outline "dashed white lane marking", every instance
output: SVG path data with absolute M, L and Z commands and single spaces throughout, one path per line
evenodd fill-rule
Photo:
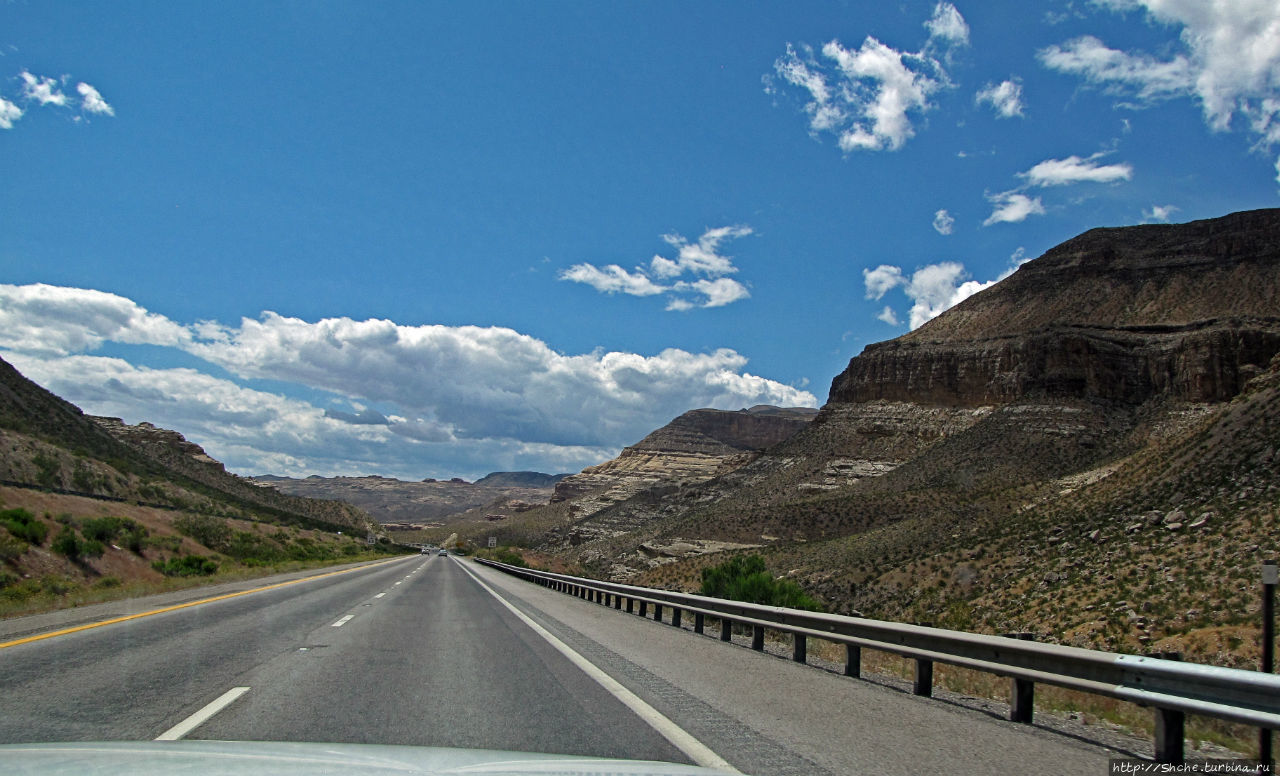
M 403 584 L 403 580 L 399 581 L 397 581 L 394 586 L 398 586 L 402 584 Z
M 377 598 L 375 599 L 384 597 L 386 594 L 386 592 L 381 592 L 374 597 Z
M 346 615 L 336 622 L 330 627 L 341 627 L 349 621 L 355 616 L 353 615 Z
M 485 590 L 535 632 L 542 637 L 580 669 L 598 683 L 698 765 L 710 768 L 716 768 L 733 773 L 739 772 L 729 763 L 704 744 L 640 698 L 515 607 L 479 578 L 477 574 L 460 561 L 454 561 L 462 568 Z
M 171 741 L 181 739 L 236 700 L 250 689 L 249 687 L 234 687 L 178 724 L 161 734 L 155 741 Z

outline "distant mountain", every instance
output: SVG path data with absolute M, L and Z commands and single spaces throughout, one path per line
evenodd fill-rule
M 80 409 L 33 383 L 0 359 L 0 480 L 70 493 L 162 505 L 208 513 L 322 527 L 365 530 L 371 525 L 368 516 L 348 505 L 287 496 L 226 472 L 222 465 L 176 432 L 160 429 L 146 422 L 132 427 L 118 419 L 87 416 Z
M 554 475 L 528 471 L 520 472 L 493 472 L 478 480 L 474 484 L 478 486 L 504 488 L 518 487 L 541 488 L 553 487 L 561 480 L 570 475 L 567 474 L 558 474 Z
M 621 452 L 618 457 L 566 478 L 556 485 L 552 502 L 568 502 L 571 516 L 584 518 L 650 491 L 689 486 L 729 472 L 750 463 L 766 449 L 784 441 L 804 429 L 819 412 L 811 408 L 781 408 L 762 405 L 738 411 L 699 409 L 686 412 Z M 577 544 L 590 538 L 629 532 L 640 524 L 629 519 L 619 522 L 577 524 L 571 540 Z
M 321 477 L 313 475 L 304 479 L 264 476 L 254 480 L 285 493 L 313 498 L 334 499 L 359 507 L 381 523 L 421 524 L 440 521 L 470 510 L 491 506 L 495 512 L 520 511 L 535 505 L 547 503 L 553 488 L 565 475 L 551 475 L 534 472 L 494 472 L 472 484 L 457 477 L 447 481 L 428 480 L 416 482 L 378 476 L 350 477 Z
M 1092 230 L 1049 251 L 1005 279 L 900 338 L 866 347 L 833 382 L 828 401 L 813 420 L 743 463 L 699 481 L 656 477 L 644 491 L 600 505 L 589 492 L 570 496 L 587 505 L 544 537 L 543 547 L 598 575 L 663 585 L 694 587 L 709 541 L 756 546 L 779 573 L 787 573 L 838 610 L 991 630 L 1031 622 L 1058 640 L 1132 648 L 1183 637 L 1187 628 L 1228 626 L 1236 592 L 1254 585 L 1259 556 L 1280 551 L 1275 505 L 1280 483 L 1280 210 L 1261 210 L 1179 225 L 1150 225 Z M 643 455 L 638 444 L 610 465 Z

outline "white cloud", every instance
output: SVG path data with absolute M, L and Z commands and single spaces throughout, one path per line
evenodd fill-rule
M 867 298 L 879 299 L 891 289 L 900 288 L 912 304 L 908 314 L 908 327 L 914 330 L 953 306 L 1009 276 L 1025 261 L 1016 253 L 1010 267 L 994 280 L 983 282 L 970 279 L 963 265 L 957 262 L 941 262 L 920 267 L 908 278 L 898 266 L 880 265 L 875 270 L 863 270 Z M 887 305 L 876 317 L 889 325 L 899 325 L 898 315 Z
M 700 354 L 670 348 L 650 357 L 621 351 L 564 356 L 533 337 L 500 327 L 401 326 L 386 320 L 325 319 L 313 323 L 269 313 L 232 327 L 208 321 L 184 327 L 118 296 L 97 291 L 43 286 L 0 286 L 0 346 L 8 349 L 3 356 L 32 378 L 90 412 L 148 421 L 183 432 L 238 471 L 292 473 L 385 473 L 420 477 L 424 471 L 464 474 L 514 467 L 572 472 L 607 458 L 683 412 L 700 406 L 733 409 L 760 404 L 817 406 L 812 393 L 745 372 L 747 358 L 727 348 Z M 146 369 L 121 360 L 81 354 L 108 341 L 174 346 L 224 369 L 239 380 L 261 379 L 296 385 L 334 398 L 327 407 L 254 389 L 192 369 Z M 699 291 L 716 302 L 742 292 L 713 280 L 697 280 L 713 284 Z
M 1143 217 L 1144 221 L 1153 222 L 1169 222 L 1173 212 L 1179 210 L 1177 206 L 1169 205 L 1161 206 L 1153 205 L 1151 208 L 1143 210 Z
M 634 273 L 616 265 L 608 265 L 602 269 L 588 263 L 578 264 L 560 273 L 560 279 L 586 284 L 603 293 L 621 292 L 636 296 L 668 295 L 667 311 L 685 311 L 698 307 L 705 308 L 720 307 L 751 296 L 744 285 L 722 276 L 738 272 L 732 258 L 720 252 L 723 241 L 751 235 L 754 231 L 744 224 L 707 229 L 695 243 L 678 234 L 665 234 L 662 239 L 677 250 L 674 259 L 655 254 L 647 268 L 636 267 Z M 687 274 L 701 277 L 697 280 L 663 283 Z
M 978 104 L 989 103 L 994 109 L 999 118 L 1010 118 L 1023 115 L 1022 87 L 1019 82 L 1012 80 L 1007 80 L 995 85 L 988 84 L 976 94 L 975 100 Z
M 43 105 L 65 106 L 67 100 L 66 95 L 59 90 L 59 81 L 53 78 L 36 76 L 23 69 L 20 75 L 24 83 L 23 88 L 23 94 L 25 98 L 36 101 Z
M 36 284 L 21 286 L 0 284 L 0 347 L 31 353 L 62 354 L 92 350 L 109 340 L 124 343 L 181 346 L 190 340 L 190 334 L 186 329 L 161 315 L 148 312 L 129 299 L 101 291 Z
M 1031 215 L 1043 215 L 1046 211 L 1039 197 L 1033 198 L 1025 194 L 1015 191 L 1008 191 L 990 195 L 986 198 L 994 205 L 993 213 L 983 222 L 984 227 L 997 223 L 1019 223 Z
M 814 135 L 828 131 L 837 137 L 840 148 L 847 153 L 857 150 L 897 150 L 915 134 L 911 116 L 933 108 L 929 96 L 950 84 L 941 62 L 929 53 L 937 40 L 949 45 L 965 45 L 968 41 L 968 25 L 951 3 L 939 2 L 930 20 L 925 23 L 931 34 L 921 53 L 897 50 L 868 35 L 858 50 L 847 49 L 834 39 L 820 49 L 825 61 L 818 61 L 811 47 L 787 45 L 786 54 L 774 62 L 774 73 L 784 82 L 803 89 L 809 98 L 803 109 L 810 116 L 809 129 Z M 766 92 L 776 93 L 772 76 L 765 76 Z
M 7 129 L 12 129 L 13 123 L 23 116 L 23 110 L 15 104 L 0 97 L 0 128 Z
M 89 113 L 109 115 L 114 116 L 114 108 L 104 100 L 98 90 L 92 86 L 83 82 L 77 83 L 77 91 L 82 97 L 82 110 Z
M 1181 28 L 1179 39 L 1185 50 L 1163 61 L 1145 54 L 1112 50 L 1095 37 L 1087 36 L 1039 51 L 1041 61 L 1048 67 L 1081 76 L 1119 94 L 1133 94 L 1143 101 L 1189 96 L 1199 100 L 1206 122 L 1215 130 L 1227 130 L 1235 114 L 1244 117 L 1261 146 L 1280 144 L 1280 4 L 1269 0 L 1099 0 L 1117 10 L 1143 8 L 1154 22 Z
M 866 290 L 866 298 L 879 300 L 890 290 L 906 283 L 901 268 L 896 266 L 883 264 L 871 270 L 863 269 L 864 283 Z
M 561 279 L 586 284 L 603 293 L 613 293 L 620 292 L 635 296 L 647 296 L 661 294 L 669 291 L 669 287 L 656 284 L 647 276 L 639 271 L 632 273 L 617 265 L 608 265 L 603 268 L 584 263 L 575 265 L 559 274 Z
M 1179 56 L 1167 61 L 1161 61 L 1144 54 L 1132 54 L 1107 47 L 1101 40 L 1092 36 L 1083 36 L 1059 45 L 1050 46 L 1037 53 L 1041 61 L 1048 68 L 1081 76 L 1092 83 L 1109 84 L 1117 89 L 1127 87 L 1136 91 L 1136 96 L 1144 100 L 1162 99 L 1186 94 L 1195 81 L 1192 63 L 1187 58 Z
M 933 228 L 940 234 L 945 235 L 950 235 L 953 231 L 955 220 L 946 209 L 939 209 L 935 214 L 932 224 Z
M 705 279 L 698 280 L 688 285 L 706 297 L 706 301 L 703 306 L 708 308 L 724 306 L 741 299 L 749 298 L 750 294 L 744 285 L 733 279 L 720 277 L 713 280 Z
M 929 31 L 931 39 L 939 39 L 953 45 L 969 45 L 969 29 L 968 25 L 954 5 L 947 2 L 939 2 L 935 7 L 933 16 L 923 24 Z
M 846 152 L 858 149 L 898 149 L 915 133 L 907 114 L 911 111 L 922 111 L 930 107 L 927 96 L 939 88 L 938 81 L 910 67 L 909 63 L 922 60 L 920 56 L 897 51 L 868 36 L 858 51 L 845 49 L 836 41 L 829 42 L 822 49 L 824 55 L 834 60 L 846 79 L 842 92 L 855 108 L 855 114 L 865 120 L 853 120 L 840 134 L 839 145 Z
M 1096 161 L 1100 155 L 1096 154 L 1086 159 L 1074 155 L 1065 159 L 1051 159 L 1040 162 L 1024 173 L 1018 174 L 1034 186 L 1050 186 L 1065 185 L 1083 182 L 1113 182 L 1121 180 L 1130 180 L 1132 176 L 1132 166 L 1126 163 L 1109 165 L 1099 165 Z

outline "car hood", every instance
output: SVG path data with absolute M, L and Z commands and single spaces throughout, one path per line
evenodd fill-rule
M 284 776 L 308 774 L 352 774 L 356 776 L 426 775 L 519 776 L 523 774 L 577 776 L 720 776 L 730 772 L 669 763 L 515 752 L 385 745 L 183 740 L 179 741 L 42 743 L 0 745 L 0 758 L 6 774 L 124 774 L 146 776 L 173 773 Z

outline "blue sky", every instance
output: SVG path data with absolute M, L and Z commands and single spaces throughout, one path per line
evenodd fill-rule
M 603 460 L 689 408 L 823 403 L 831 380 L 865 345 L 899 335 L 1056 244 L 1092 227 L 1203 218 L 1280 204 L 1280 7 L 1270 0 L 938 3 L 622 3 L 222 2 L 209 7 L 163 2 L 10 2 L 0 6 L 0 357 L 84 410 L 177 429 L 238 473 L 476 477 L 495 470 L 575 471 Z

